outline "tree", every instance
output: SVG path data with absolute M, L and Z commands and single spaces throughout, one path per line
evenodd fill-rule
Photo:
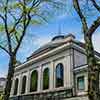
M 4 50 L 9 56 L 10 57 L 9 62 L 9 66 L 7 78 L 5 90 L 4 95 L 4 100 L 8 100 L 10 93 L 12 81 L 13 76 L 14 72 L 14 69 L 16 65 L 17 60 L 16 59 L 16 55 L 19 49 L 21 44 L 24 37 L 27 32 L 28 27 L 35 24 L 41 24 L 41 20 L 47 21 L 48 16 L 51 17 L 51 16 L 54 12 L 53 11 L 61 7 L 62 3 L 57 1 L 60 1 L 58 0 L 0 0 L 0 32 L 0 48 Z
M 3 95 L 0 95 L 0 100 L 3 100 Z
M 88 70 L 88 94 L 89 100 L 100 100 L 99 87 L 99 68 L 98 64 L 99 66 L 97 59 L 96 59 L 93 45 L 92 41 L 92 37 L 97 29 L 99 26 L 100 28 L 100 1 L 98 0 L 73 0 L 73 5 L 75 9 L 75 10 L 79 16 L 80 19 L 82 24 L 82 29 L 84 34 L 85 46 L 87 58 Z M 95 11 L 94 10 L 98 12 L 95 12 L 95 15 L 98 15 L 96 16 L 97 20 L 96 18 L 92 23 L 93 24 L 88 23 L 88 21 L 87 14 L 85 13 L 91 14 L 91 11 Z M 93 19 L 93 16 L 92 17 Z

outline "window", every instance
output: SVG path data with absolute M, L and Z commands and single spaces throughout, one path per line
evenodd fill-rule
M 63 74 L 63 65 L 64 64 L 60 63 L 56 66 L 56 87 L 62 87 L 64 83 L 63 80 L 64 76 L 63 78 L 64 75 Z
M 84 90 L 85 88 L 84 76 L 81 76 L 77 78 L 77 86 L 78 90 Z
M 49 88 L 49 69 L 47 67 L 45 70 L 44 68 L 43 77 L 43 90 L 44 90 Z
M 38 81 L 38 72 L 36 70 L 32 72 L 31 77 L 30 88 L 30 92 L 37 91 Z
M 19 80 L 17 78 L 15 81 L 14 93 L 14 95 L 17 95 L 18 89 L 18 84 Z
M 26 89 L 26 76 L 24 76 L 22 80 L 22 89 L 21 93 L 24 94 Z

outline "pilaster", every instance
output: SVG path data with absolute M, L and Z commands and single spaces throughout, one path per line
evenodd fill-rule
M 26 94 L 30 92 L 30 79 L 31 77 L 30 70 L 28 70 L 27 74 L 26 87 Z
M 40 65 L 38 71 L 38 91 L 41 91 L 42 89 L 42 65 Z
M 18 85 L 18 90 L 17 95 L 20 95 L 21 94 L 22 84 L 22 77 L 21 73 L 18 77 L 19 80 Z
M 51 91 L 54 87 L 54 65 L 53 61 L 51 61 L 50 65 L 49 69 L 50 67 L 50 82 L 49 80 L 50 86 Z

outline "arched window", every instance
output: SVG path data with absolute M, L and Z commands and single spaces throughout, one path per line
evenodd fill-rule
M 31 77 L 30 88 L 30 92 L 37 91 L 38 81 L 38 72 L 36 70 L 32 72 Z
M 18 89 L 18 81 L 19 83 L 18 77 L 15 81 L 14 93 L 14 95 L 17 95 Z
M 56 66 L 56 87 L 62 87 L 64 83 L 63 80 L 64 76 L 63 78 L 64 75 L 63 74 L 63 65 L 64 64 L 60 63 Z
M 26 76 L 24 76 L 22 80 L 22 88 L 21 93 L 24 94 L 26 89 Z
M 47 69 L 44 69 L 43 76 L 43 90 L 50 88 L 49 87 L 49 68 L 45 68 Z

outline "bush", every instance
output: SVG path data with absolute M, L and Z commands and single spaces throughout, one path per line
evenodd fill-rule
M 0 95 L 0 100 L 3 100 L 3 95 Z

